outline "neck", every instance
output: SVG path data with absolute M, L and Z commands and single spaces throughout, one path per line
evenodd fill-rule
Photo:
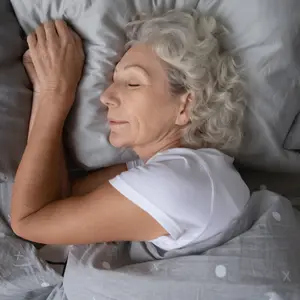
M 162 141 L 158 143 L 147 144 L 142 146 L 136 147 L 133 149 L 141 159 L 145 162 L 149 160 L 152 157 L 159 152 L 165 151 L 169 149 L 176 148 L 180 148 L 181 144 L 180 140 L 167 141 L 165 140 L 164 142 Z

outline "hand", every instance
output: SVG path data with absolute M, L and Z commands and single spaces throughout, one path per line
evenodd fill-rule
M 82 43 L 80 38 L 75 32 L 70 29 L 64 21 L 60 20 L 50 21 L 39 26 L 36 31 L 30 34 L 27 39 L 30 51 L 25 53 L 23 61 L 29 76 L 33 84 L 34 91 L 44 96 L 48 95 L 52 96 L 51 101 L 59 110 L 68 112 L 73 104 L 77 87 L 81 77 L 84 63 L 84 53 Z
M 33 64 L 30 52 L 30 50 L 27 50 L 23 56 L 23 63 L 28 75 L 33 86 L 33 91 L 36 93 L 40 91 L 39 85 L 35 68 Z
M 30 119 L 28 136 L 28 138 L 30 134 L 34 123 L 37 111 L 38 104 L 36 95 L 39 91 L 39 85 L 37 79 L 36 70 L 35 70 L 29 50 L 27 50 L 23 56 L 23 63 L 29 77 L 33 85 L 34 92 L 32 106 L 31 111 L 31 115 Z

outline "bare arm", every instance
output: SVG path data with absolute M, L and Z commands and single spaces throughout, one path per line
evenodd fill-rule
M 83 196 L 95 190 L 100 186 L 121 173 L 127 170 L 127 168 L 126 164 L 120 164 L 113 166 L 109 167 L 96 171 L 92 172 L 87 176 L 84 178 L 78 179 L 73 182 L 72 183 L 72 187 L 71 192 L 72 196 Z
M 89 173 L 86 177 L 74 180 L 70 183 L 68 173 L 66 166 L 63 149 L 62 148 L 61 159 L 61 169 L 60 176 L 61 188 L 61 192 L 60 197 L 63 198 L 67 197 L 71 195 L 76 196 L 80 196 L 85 195 L 93 191 L 98 187 L 107 181 L 111 179 L 122 172 L 127 170 L 126 164 L 123 164 L 109 167 Z M 33 102 L 30 121 L 29 128 L 28 139 L 30 138 L 33 126 L 36 120 L 37 112 L 41 102 L 43 101 L 40 92 L 41 88 L 38 79 L 36 71 L 33 63 L 30 51 L 29 50 L 24 53 L 23 59 L 23 63 L 26 69 L 28 75 L 34 87 Z
M 63 145 L 61 145 L 60 154 L 60 162 L 61 172 L 59 172 L 59 176 L 60 188 L 59 197 L 62 198 L 70 196 L 72 189 L 70 181 L 66 163 L 65 158 Z M 44 96 L 40 94 L 35 92 L 33 98 L 33 103 L 30 121 L 29 127 L 28 138 L 28 143 L 31 136 L 33 126 L 36 120 L 37 111 L 39 106 L 39 103 L 43 101 Z M 29 66 L 27 61 L 26 63 L 24 63 L 28 73 L 34 72 L 35 70 L 33 69 L 29 70 L 27 69 L 33 67 L 34 66 Z M 32 62 L 28 62 L 31 64 L 32 65 Z M 46 98 L 48 96 L 46 95 L 45 95 Z
M 96 171 L 91 172 L 85 177 L 70 181 L 65 160 L 63 147 L 61 147 L 61 155 L 60 153 L 61 161 L 60 165 L 61 171 L 59 174 L 60 189 L 59 198 L 65 198 L 71 196 L 82 196 L 87 194 L 97 189 L 101 185 L 123 172 L 127 170 L 126 164 L 121 164 L 104 168 Z M 33 101 L 33 105 L 29 127 L 28 140 L 29 141 L 36 118 L 38 108 L 41 101 L 42 103 L 42 95 L 39 93 L 34 93 Z M 28 70 L 31 66 L 26 65 L 26 69 L 30 72 L 35 70 Z
M 51 244 L 76 244 L 130 240 L 134 241 L 154 239 L 167 233 L 161 225 L 147 213 L 123 196 L 106 181 L 92 192 L 82 196 L 74 196 L 63 199 L 59 198 L 60 190 L 59 175 L 61 168 L 60 163 L 62 159 L 61 153 L 63 121 L 49 116 L 49 106 L 47 111 L 40 109 L 19 168 L 17 174 L 13 192 L 12 207 L 12 226 L 15 233 L 25 239 L 40 243 Z M 96 179 L 94 182 L 90 181 L 86 187 L 82 182 L 86 193 L 88 187 L 92 188 L 99 183 Z M 106 175 L 114 175 L 110 169 Z M 83 189 L 79 188 L 80 194 L 84 194 Z M 101 173 L 98 173 L 95 178 L 99 177 Z
M 34 99 L 27 146 L 17 172 L 13 191 L 12 204 L 12 223 L 14 224 L 26 216 L 38 210 L 49 202 L 69 195 L 70 188 L 65 164 L 62 140 L 62 134 L 65 120 L 73 104 L 78 83 L 80 79 L 84 62 L 84 55 L 81 40 L 77 34 L 68 28 L 64 21 L 46 22 L 28 36 L 29 51 L 24 56 L 24 64 L 34 87 Z M 47 196 L 42 199 L 42 193 Z
M 35 36 L 31 34 L 29 42 L 32 57 L 39 79 L 43 81 L 43 86 L 36 115 L 24 154 L 17 172 L 13 189 L 11 215 L 12 221 L 12 227 L 16 234 L 26 239 L 45 244 L 74 244 L 129 240 L 149 240 L 167 234 L 163 227 L 151 216 L 113 188 L 105 178 L 105 182 L 93 191 L 89 192 L 97 186 L 101 177 L 99 173 L 90 180 L 76 184 L 74 188 L 80 195 L 67 198 L 61 197 L 61 189 L 62 167 L 64 160 L 62 148 L 62 134 L 65 120 L 74 100 L 75 93 L 82 67 L 80 63 L 82 59 L 78 39 L 71 34 L 64 22 L 56 22 L 56 31 L 53 27 L 54 23 L 47 23 L 43 28 L 39 27 Z M 120 169 L 108 169 L 104 172 L 107 178 L 115 176 L 115 172 L 123 170 L 120 165 Z M 45 44 L 45 36 L 50 39 Z
M 12 226 L 27 216 L 34 213 L 52 201 L 61 198 L 61 194 L 62 188 L 61 184 L 65 169 L 65 163 L 63 154 L 62 135 L 64 121 L 60 118 L 56 119 L 53 115 L 56 110 L 51 111 L 51 105 L 47 105 L 47 111 L 41 105 L 38 112 L 29 137 L 28 142 L 16 175 L 13 191 L 11 214 L 12 216 Z M 40 95 L 40 101 L 51 101 L 53 97 L 74 97 L 72 96 L 57 96 L 53 94 Z

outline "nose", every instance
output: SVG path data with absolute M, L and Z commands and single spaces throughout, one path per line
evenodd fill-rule
M 119 99 L 117 95 L 116 88 L 114 85 L 114 83 L 112 83 L 102 94 L 100 98 L 100 100 L 105 106 L 110 107 L 115 107 L 119 105 Z

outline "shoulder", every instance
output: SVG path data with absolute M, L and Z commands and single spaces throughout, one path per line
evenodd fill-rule
M 210 149 L 193 150 L 184 148 L 175 148 L 157 154 L 145 163 L 138 163 L 127 171 L 110 180 L 110 184 L 124 196 L 146 211 L 159 222 L 175 240 L 191 228 L 198 228 L 197 235 L 201 235 L 205 231 L 208 224 L 212 222 L 211 230 L 207 231 L 206 235 L 214 234 L 228 224 L 239 212 L 248 199 L 247 188 L 240 176 L 233 166 L 233 159 L 216 150 Z M 182 244 L 186 243 L 190 237 L 182 236 Z
M 185 148 L 174 148 L 157 154 L 148 161 L 145 166 L 151 169 L 159 171 L 160 170 L 165 170 L 171 172 L 176 172 L 179 176 L 185 178 L 186 174 L 190 174 L 197 177 L 201 174 L 205 174 L 210 177 L 214 175 L 213 173 L 221 168 L 225 171 L 233 169 L 233 158 L 226 155 L 217 150 L 213 149 L 202 149 L 196 150 Z
M 129 170 L 120 174 L 111 183 L 121 182 L 129 184 L 132 188 L 137 189 L 152 190 L 153 195 L 157 192 L 166 196 L 166 194 L 179 195 L 183 192 L 187 193 L 188 191 L 193 194 L 201 189 L 201 194 L 210 197 L 213 188 L 214 174 L 217 170 L 213 167 L 216 166 L 230 169 L 233 160 L 216 150 L 195 150 L 184 148 L 174 148 L 155 155 L 145 163 L 138 162 L 131 164 Z M 160 189 L 156 191 L 153 189 Z
M 249 199 L 250 195 L 249 189 L 233 165 L 234 159 L 231 157 L 215 149 L 202 149 L 196 150 L 184 148 L 171 149 L 157 155 L 148 161 L 149 170 L 152 170 L 152 175 L 165 186 L 171 188 L 171 192 L 177 195 L 182 194 L 183 190 L 186 193 L 185 198 L 188 202 L 188 194 L 194 202 L 195 195 L 197 195 L 196 199 L 210 199 L 210 201 L 222 207 L 225 202 L 230 203 L 237 211 L 241 211 L 246 203 Z
M 146 211 L 152 216 L 170 233 L 173 238 L 178 238 L 190 223 L 197 224 L 194 226 L 200 226 L 198 222 L 202 223 L 209 214 L 210 210 L 210 200 L 212 196 L 212 185 L 208 174 L 199 161 L 196 153 L 188 149 L 173 149 L 157 154 L 145 163 L 138 163 L 127 171 L 122 173 L 108 182 L 121 194 Z
M 219 191 L 219 192 L 230 191 L 230 194 L 237 196 L 237 192 L 245 193 L 249 193 L 248 189 L 241 177 L 233 165 L 234 159 L 219 151 L 214 149 L 202 149 L 196 150 L 185 148 L 173 148 L 155 155 L 145 163 L 139 162 L 135 164 L 127 171 L 120 174 L 115 180 L 121 179 L 125 182 L 130 183 L 131 186 L 146 185 L 146 188 L 153 188 L 154 186 L 170 188 L 172 193 L 184 188 L 186 189 L 201 190 L 201 193 Z
M 207 173 L 207 164 L 208 158 L 204 155 L 203 155 L 202 151 L 185 148 L 175 148 L 160 152 L 155 155 L 145 163 L 139 160 L 132 162 L 127 164 L 128 168 L 128 172 L 125 174 L 137 174 L 138 176 L 153 177 L 161 179 L 167 179 L 167 176 L 175 176 L 179 179 L 188 179 L 187 175 L 189 174 L 195 176 L 199 175 L 201 173 Z
M 175 173 L 179 175 L 179 177 L 185 177 L 186 173 L 210 173 L 216 165 L 223 168 L 223 169 L 232 168 L 233 163 L 233 159 L 217 150 L 213 149 L 201 149 L 197 150 L 186 148 L 175 148 L 160 152 L 155 155 L 145 163 L 140 160 L 138 160 L 127 163 L 128 169 L 132 174 L 137 173 L 146 175 L 150 175 L 156 173 Z

